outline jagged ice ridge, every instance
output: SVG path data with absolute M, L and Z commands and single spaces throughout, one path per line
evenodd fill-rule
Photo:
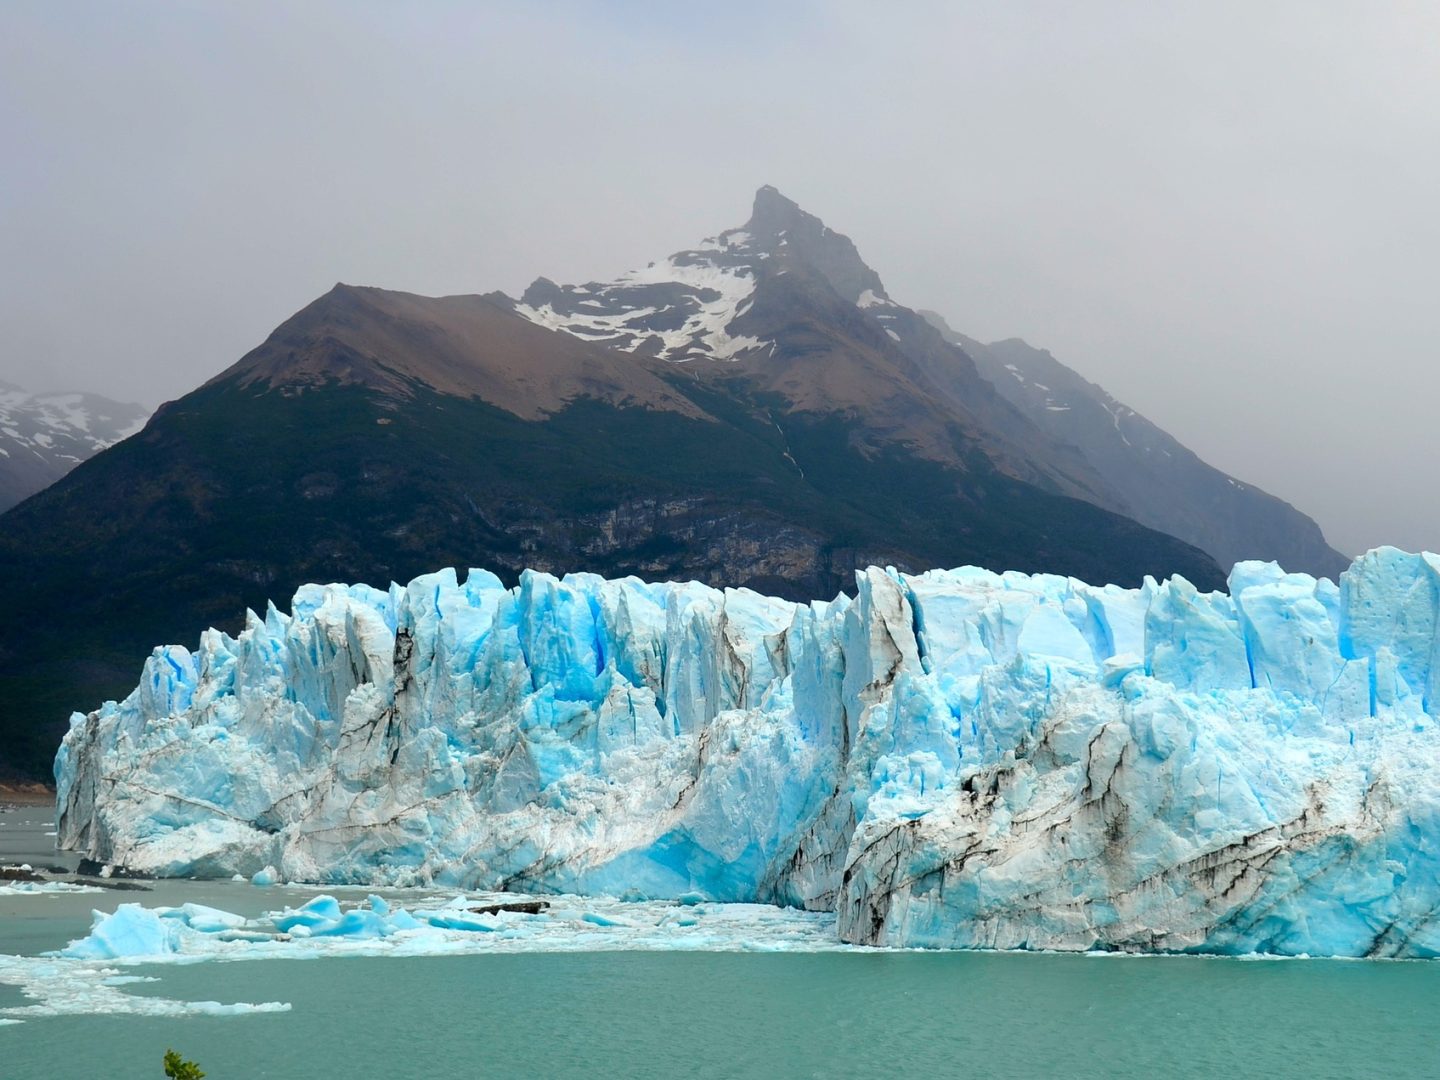
M 271 864 L 289 880 L 495 889 L 763 902 L 834 911 L 843 941 L 881 945 L 1429 957 L 1440 953 L 1440 743 L 1433 723 L 1440 694 L 1440 557 L 1379 548 L 1356 561 L 1337 584 L 1258 563 L 1237 564 L 1227 593 L 1200 594 L 1181 577 L 1131 590 L 1050 576 L 963 569 L 908 575 L 872 568 L 857 575 L 857 596 L 799 605 L 736 589 L 527 573 L 513 590 L 485 571 L 430 573 L 403 587 L 303 586 L 288 616 L 272 607 L 235 638 L 207 630 L 197 650 L 157 648 L 127 700 L 75 718 L 56 760 L 60 845 L 107 863 L 168 875 L 252 874 Z

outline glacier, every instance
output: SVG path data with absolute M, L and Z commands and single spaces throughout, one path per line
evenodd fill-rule
M 56 759 L 59 846 L 138 873 L 308 882 L 767 904 L 830 913 L 841 942 L 880 946 L 1401 957 L 1440 955 L 1440 556 L 1379 548 L 1357 559 L 1336 583 L 1253 562 L 1236 564 L 1226 592 L 1200 593 L 1181 577 L 1132 589 L 971 567 L 911 574 L 873 567 L 857 573 L 855 596 L 805 604 L 699 585 L 526 572 L 512 589 L 484 570 L 436 572 L 401 586 L 305 585 L 284 614 L 272 605 L 234 637 L 209 629 L 196 648 L 156 648 L 131 696 L 74 718 Z

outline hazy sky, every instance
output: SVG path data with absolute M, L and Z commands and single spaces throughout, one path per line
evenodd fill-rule
M 470 3 L 8 3 L 0 11 L 0 377 L 36 389 L 84 388 L 152 404 L 183 394 L 262 340 L 273 326 L 338 280 L 433 293 L 518 291 L 540 273 L 563 282 L 612 276 L 745 220 L 754 188 L 770 182 L 854 240 L 900 302 L 933 308 L 976 338 L 1026 337 L 1143 412 L 1219 467 L 1271 490 L 1318 518 L 1334 544 L 1348 551 L 1383 542 L 1440 550 L 1440 301 L 1440 7 L 1424 3 L 733 3 L 490 4 Z

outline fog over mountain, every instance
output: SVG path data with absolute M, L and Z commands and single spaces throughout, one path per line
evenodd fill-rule
M 850 234 L 900 304 L 936 310 L 976 340 L 1026 339 L 1135 408 L 1220 469 L 1252 481 L 1315 517 L 1343 552 L 1383 542 L 1440 549 L 1440 508 L 1423 480 L 1440 442 L 1432 412 L 1440 393 L 1432 254 L 1440 227 L 1440 11 L 1418 6 L 1215 3 L 1174 10 L 1099 3 L 1073 7 L 960 4 L 738 3 L 707 11 L 685 5 L 341 4 L 8 6 L 0 35 L 0 139 L 8 149 L 0 207 L 0 380 L 158 404 L 213 377 L 299 307 L 341 280 L 429 294 L 520 292 L 541 273 L 561 281 L 606 280 L 742 216 L 756 186 L 769 182 Z

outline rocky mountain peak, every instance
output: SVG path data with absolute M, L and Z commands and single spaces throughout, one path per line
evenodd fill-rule
M 772 256 L 803 264 L 817 272 L 847 301 L 857 304 L 868 291 L 874 298 L 887 298 L 882 282 L 874 270 L 864 263 L 854 243 L 846 236 L 831 229 L 819 218 L 807 212 L 773 186 L 765 185 L 756 192 L 750 220 L 742 228 L 749 238 L 749 245 Z
M 791 229 L 803 228 L 807 221 L 822 225 L 819 220 L 805 211 L 795 202 L 784 195 L 776 188 L 766 184 L 758 189 L 753 200 L 751 217 L 744 228 L 758 235 L 773 236 Z
M 787 273 L 785 293 L 794 295 L 793 287 L 807 283 L 862 308 L 891 304 L 878 275 L 864 263 L 853 243 L 768 184 L 757 191 L 748 222 L 702 240 L 698 246 L 607 281 L 564 286 L 539 277 L 510 308 L 532 323 L 610 348 L 676 362 L 695 359 L 728 360 L 775 354 L 777 343 L 768 333 L 758 312 L 777 309 L 770 286 Z

